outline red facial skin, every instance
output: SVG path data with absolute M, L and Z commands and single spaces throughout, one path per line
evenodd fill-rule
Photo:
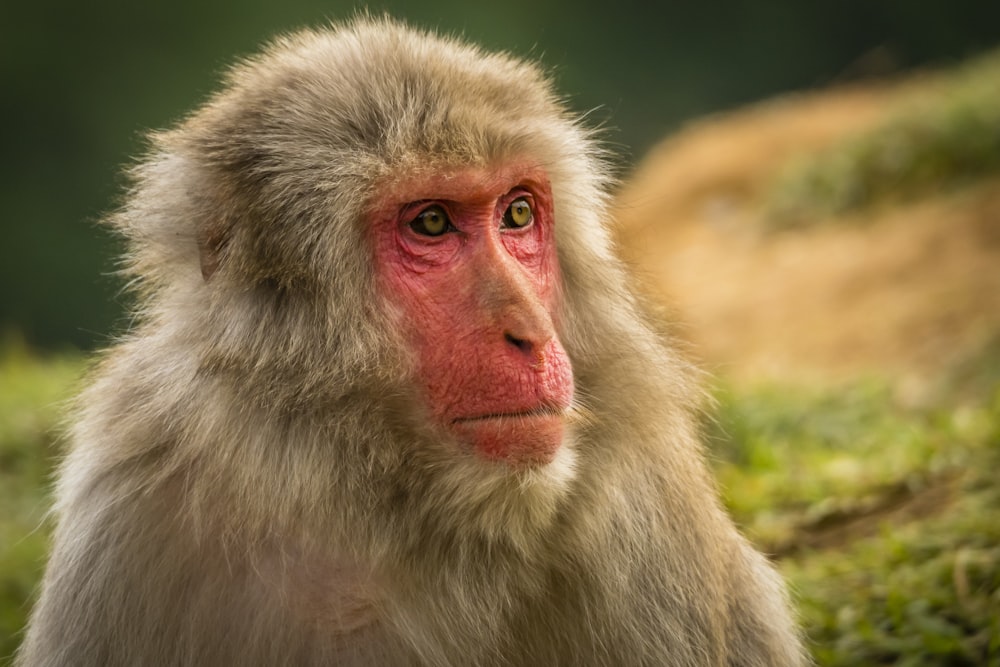
M 484 459 L 519 466 L 545 465 L 553 460 L 563 440 L 565 413 L 574 395 L 570 362 L 556 335 L 553 319 L 559 296 L 559 271 L 554 241 L 552 197 L 549 182 L 540 168 L 515 162 L 495 169 L 463 168 L 391 184 L 385 191 L 390 193 L 375 203 L 372 217 L 375 263 L 383 296 L 400 312 L 409 341 L 419 360 L 418 372 L 426 405 L 436 424 Z M 412 222 L 432 205 L 444 210 L 452 227 L 436 237 L 414 230 Z M 512 201 L 524 198 L 532 208 L 532 221 L 521 228 L 506 225 L 503 218 Z

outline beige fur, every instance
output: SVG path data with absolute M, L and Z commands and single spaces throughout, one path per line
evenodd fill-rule
M 535 66 L 381 20 L 360 19 L 345 25 L 287 36 L 230 72 L 224 90 L 173 130 L 153 136 L 151 153 L 136 166 L 125 206 L 109 221 L 128 241 L 127 267 L 139 303 L 135 328 L 106 354 L 81 397 L 57 492 L 58 531 L 44 584 L 17 665 L 713 665 L 782 666 L 805 662 L 779 579 L 722 512 L 702 459 L 696 426 L 699 397 L 692 372 L 647 322 L 609 245 L 606 205 L 607 167 L 591 135 L 563 108 Z M 574 368 L 577 415 L 563 453 L 545 469 L 517 470 L 456 455 L 433 438 L 409 379 L 412 365 L 376 291 L 365 219 L 379 183 L 444 165 L 489 165 L 528 155 L 544 166 L 552 182 L 564 294 L 558 329 Z

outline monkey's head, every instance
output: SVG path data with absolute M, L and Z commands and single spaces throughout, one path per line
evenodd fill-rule
M 245 404 L 302 419 L 343 419 L 347 403 L 370 405 L 370 420 L 396 430 L 396 437 L 366 438 L 364 442 L 393 442 L 396 463 L 481 476 L 485 489 L 541 478 L 558 487 L 573 476 L 573 433 L 589 358 L 600 354 L 586 318 L 622 307 L 614 293 L 622 291 L 604 228 L 606 169 L 588 132 L 561 106 L 545 76 L 530 64 L 383 21 L 361 20 L 328 31 L 301 31 L 230 71 L 224 90 L 172 131 L 154 136 L 154 154 L 134 170 L 136 187 L 115 222 L 130 240 L 130 269 L 137 279 L 148 325 L 189 341 L 201 376 L 221 379 Z

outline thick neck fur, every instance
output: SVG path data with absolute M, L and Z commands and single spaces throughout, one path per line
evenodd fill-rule
M 694 595 L 679 582 L 705 580 L 697 561 L 666 558 L 658 568 L 647 562 L 677 548 L 677 539 L 696 554 L 704 533 L 726 532 L 716 508 L 691 506 L 691 494 L 674 485 L 708 485 L 695 457 L 691 406 L 681 398 L 687 386 L 657 386 L 656 377 L 684 378 L 685 371 L 654 339 L 612 326 L 606 339 L 659 354 L 642 361 L 677 365 L 672 374 L 642 374 L 628 355 L 609 361 L 596 344 L 573 360 L 589 416 L 573 430 L 574 465 L 571 476 L 554 480 L 480 471 L 482 496 L 468 494 L 470 462 L 457 462 L 410 422 L 412 397 L 384 385 L 373 391 L 328 397 L 334 404 L 304 406 L 294 396 L 248 397 L 173 341 L 163 341 L 175 360 L 149 366 L 150 341 L 170 334 L 142 332 L 142 346 L 123 345 L 104 360 L 78 427 L 78 438 L 105 452 L 102 470 L 91 470 L 76 494 L 101 493 L 109 503 L 142 502 L 141 497 L 174 497 L 167 515 L 194 531 L 197 550 L 266 578 L 300 571 L 321 580 L 344 568 L 372 578 L 365 590 L 379 625 L 406 640 L 428 664 L 461 664 L 470 656 L 512 655 L 524 650 L 525 664 L 556 664 L 571 655 L 623 659 L 641 665 L 643 646 L 656 655 L 656 642 L 677 641 L 670 651 L 681 657 L 693 624 L 709 636 L 718 632 L 706 607 L 702 620 L 678 619 L 671 634 L 670 608 L 698 609 L 683 601 Z M 652 441 L 641 416 L 656 405 L 658 414 L 673 413 L 675 442 Z M 630 624 L 606 624 L 650 590 L 663 590 L 664 599 L 651 600 L 646 614 L 629 613 Z M 558 627 L 589 622 L 592 645 L 561 642 Z M 117 433 L 119 442 L 93 438 L 93 433 Z M 664 498 L 663 506 L 651 512 L 648 498 Z M 216 507 L 233 508 L 219 523 Z M 622 402 L 620 393 L 626 386 L 633 399 Z M 114 394 L 100 388 L 107 382 L 119 388 Z M 82 470 L 72 458 L 65 469 Z M 666 529 L 672 539 L 657 544 Z M 181 413 L 177 405 L 197 406 Z M 661 581 L 647 581 L 652 570 Z

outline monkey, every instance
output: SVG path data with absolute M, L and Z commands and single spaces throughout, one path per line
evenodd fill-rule
M 133 325 L 100 358 L 77 401 L 55 490 L 53 544 L 42 586 L 15 662 L 21 667 L 64 665 L 734 665 L 770 667 L 808 663 L 784 585 L 773 566 L 743 538 L 723 508 L 705 460 L 698 423 L 703 404 L 697 371 L 662 333 L 632 287 L 610 241 L 611 160 L 598 135 L 567 108 L 543 67 L 381 17 L 363 17 L 282 36 L 228 71 L 220 91 L 171 129 L 150 134 L 148 153 L 131 167 L 129 191 L 107 221 L 126 241 L 123 268 L 136 301 Z

